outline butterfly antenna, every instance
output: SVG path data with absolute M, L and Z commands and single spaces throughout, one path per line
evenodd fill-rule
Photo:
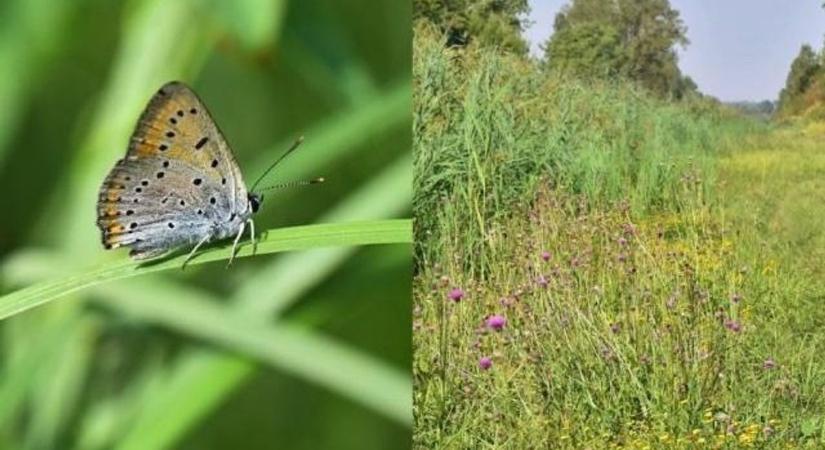
M 270 190 L 295 187 L 323 183 L 326 179 L 322 177 L 320 177 L 310 180 L 306 180 L 294 181 L 282 183 L 264 188 L 258 192 L 265 192 Z
M 252 186 L 249 190 L 249 192 L 255 192 L 255 189 L 260 182 L 282 161 L 289 155 L 299 147 L 303 141 L 303 136 L 300 136 L 291 146 L 288 150 L 284 153 L 266 169 L 262 175 L 254 182 Z

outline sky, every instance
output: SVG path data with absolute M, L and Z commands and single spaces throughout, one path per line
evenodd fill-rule
M 785 82 L 791 63 L 805 42 L 819 51 L 825 41 L 825 11 L 820 0 L 670 0 L 671 5 L 680 12 L 690 43 L 685 49 L 679 49 L 681 70 L 697 83 L 701 91 L 725 101 L 776 99 Z M 531 54 L 542 56 L 540 46 L 551 35 L 554 16 L 568 0 L 529 0 L 531 8 L 530 19 L 533 23 L 524 33 L 531 45 Z

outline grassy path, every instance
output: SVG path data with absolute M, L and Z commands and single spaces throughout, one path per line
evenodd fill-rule
M 818 279 L 825 277 L 825 267 L 822 263 L 825 258 L 825 122 L 802 128 L 780 129 L 748 142 L 742 151 L 735 152 L 722 160 L 722 182 L 720 189 L 730 218 L 741 232 L 751 234 L 777 262 L 787 269 Z
M 825 445 L 825 375 L 825 266 L 825 138 L 825 122 L 799 127 L 778 128 L 763 135 L 750 137 L 738 150 L 721 159 L 719 193 L 726 222 L 730 225 L 738 260 L 748 265 L 753 308 L 752 324 L 755 331 L 756 352 L 775 355 L 780 376 L 773 385 L 770 401 L 775 402 L 774 408 L 786 422 L 786 429 L 809 445 Z

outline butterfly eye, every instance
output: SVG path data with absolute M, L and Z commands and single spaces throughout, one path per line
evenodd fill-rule
M 249 194 L 248 199 L 252 212 L 255 213 L 257 212 L 263 199 L 262 196 L 259 196 L 255 194 Z

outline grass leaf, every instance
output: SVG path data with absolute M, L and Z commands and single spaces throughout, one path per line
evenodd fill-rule
M 264 254 L 314 248 L 338 246 L 402 243 L 411 243 L 411 220 L 385 220 L 379 221 L 311 225 L 269 230 L 263 234 L 257 247 L 257 254 Z M 110 281 L 171 269 L 180 269 L 187 255 L 183 254 L 159 261 L 142 262 L 128 261 L 117 263 L 109 263 L 81 273 L 39 283 L 0 297 L 0 320 L 51 301 L 76 291 Z M 189 262 L 190 266 L 214 261 L 227 259 L 231 251 L 231 242 L 221 246 L 204 250 Z M 238 252 L 238 257 L 252 256 L 252 245 L 244 245 Z

